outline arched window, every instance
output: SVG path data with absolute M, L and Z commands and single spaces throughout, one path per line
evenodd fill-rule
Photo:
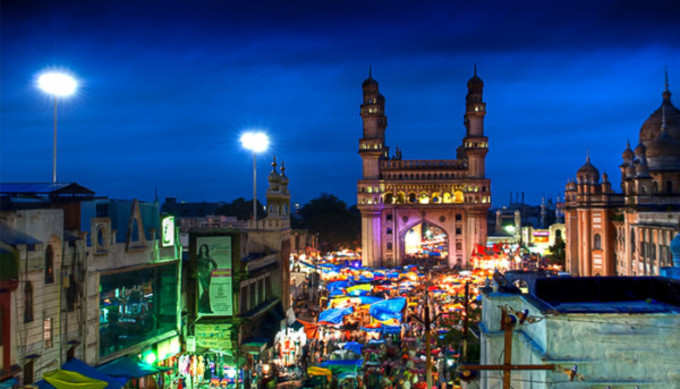
M 33 291 L 31 281 L 26 281 L 24 288 L 24 322 L 27 323 L 33 321 Z
M 417 199 L 415 193 L 410 193 L 409 196 L 409 203 L 416 203 L 417 201 Z
M 631 244 L 631 252 L 634 253 L 635 251 L 636 244 L 635 237 L 635 233 L 633 229 L 631 229 L 631 236 L 630 240 Z
M 601 238 L 600 234 L 595 234 L 593 238 L 593 248 L 599 250 L 603 247 L 602 246 Z
M 44 272 L 44 280 L 45 284 L 54 283 L 54 262 L 53 257 L 54 255 L 52 245 L 48 245 L 46 251 L 45 255 Z

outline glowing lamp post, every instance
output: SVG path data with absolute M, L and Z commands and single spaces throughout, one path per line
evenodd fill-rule
M 53 120 L 54 124 L 53 137 L 53 150 L 52 173 L 52 183 L 56 185 L 57 179 L 57 99 L 60 97 L 68 97 L 74 94 L 78 86 L 77 80 L 73 77 L 65 73 L 53 71 L 49 71 L 41 74 L 38 78 L 37 85 L 42 91 L 52 96 L 53 96 L 54 106 Z
M 257 227 L 256 220 L 257 209 L 256 194 L 257 196 L 256 187 L 256 155 L 267 150 L 269 146 L 269 138 L 264 132 L 256 131 L 250 131 L 242 134 L 240 138 L 241 145 L 246 149 L 252 152 L 253 156 L 253 213 L 252 217 L 253 223 L 253 228 Z

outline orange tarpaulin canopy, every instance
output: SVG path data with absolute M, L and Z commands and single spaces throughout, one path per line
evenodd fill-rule
M 318 329 L 318 324 L 314 323 L 308 322 L 298 319 L 297 321 L 301 323 L 303 325 L 305 334 L 306 335 L 308 339 L 312 339 L 316 338 L 317 333 Z

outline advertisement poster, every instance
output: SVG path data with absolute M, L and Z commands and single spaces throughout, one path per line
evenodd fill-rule
M 212 323 L 210 324 L 196 324 L 195 329 L 195 337 L 196 345 L 199 347 L 207 348 L 223 352 L 232 348 L 231 336 L 232 324 L 218 324 Z
M 162 219 L 162 236 L 161 234 L 162 242 L 162 247 L 169 247 L 175 245 L 175 220 L 174 216 L 167 216 Z
M 209 237 L 196 237 L 196 264 L 198 284 L 198 310 L 200 315 L 229 316 L 233 314 L 232 298 L 231 249 L 231 236 L 213 236 Z

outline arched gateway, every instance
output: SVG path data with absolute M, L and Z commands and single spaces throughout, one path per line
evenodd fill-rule
M 363 123 L 363 137 L 359 142 L 359 153 L 363 162 L 363 174 L 357 189 L 358 204 L 362 217 L 362 256 L 366 266 L 397 266 L 403 264 L 408 254 L 406 236 L 408 230 L 422 223 L 438 227 L 445 233 L 437 239 L 446 239 L 447 256 L 446 261 L 450 266 L 459 265 L 466 268 L 468 259 L 476 244 L 485 244 L 487 236 L 486 223 L 488 209 L 490 205 L 490 180 L 485 177 L 485 159 L 488 149 L 488 138 L 484 136 L 483 121 L 486 110 L 482 97 L 483 83 L 474 70 L 474 76 L 469 80 L 464 124 L 466 133 L 462 143 L 456 150 L 457 160 L 403 160 L 399 149 L 391 156 L 385 142 L 385 130 L 388 122 L 384 112 L 385 98 L 378 92 L 378 84 L 370 75 L 363 83 L 363 103 L 360 110 Z M 427 245 L 440 244 L 428 240 Z

